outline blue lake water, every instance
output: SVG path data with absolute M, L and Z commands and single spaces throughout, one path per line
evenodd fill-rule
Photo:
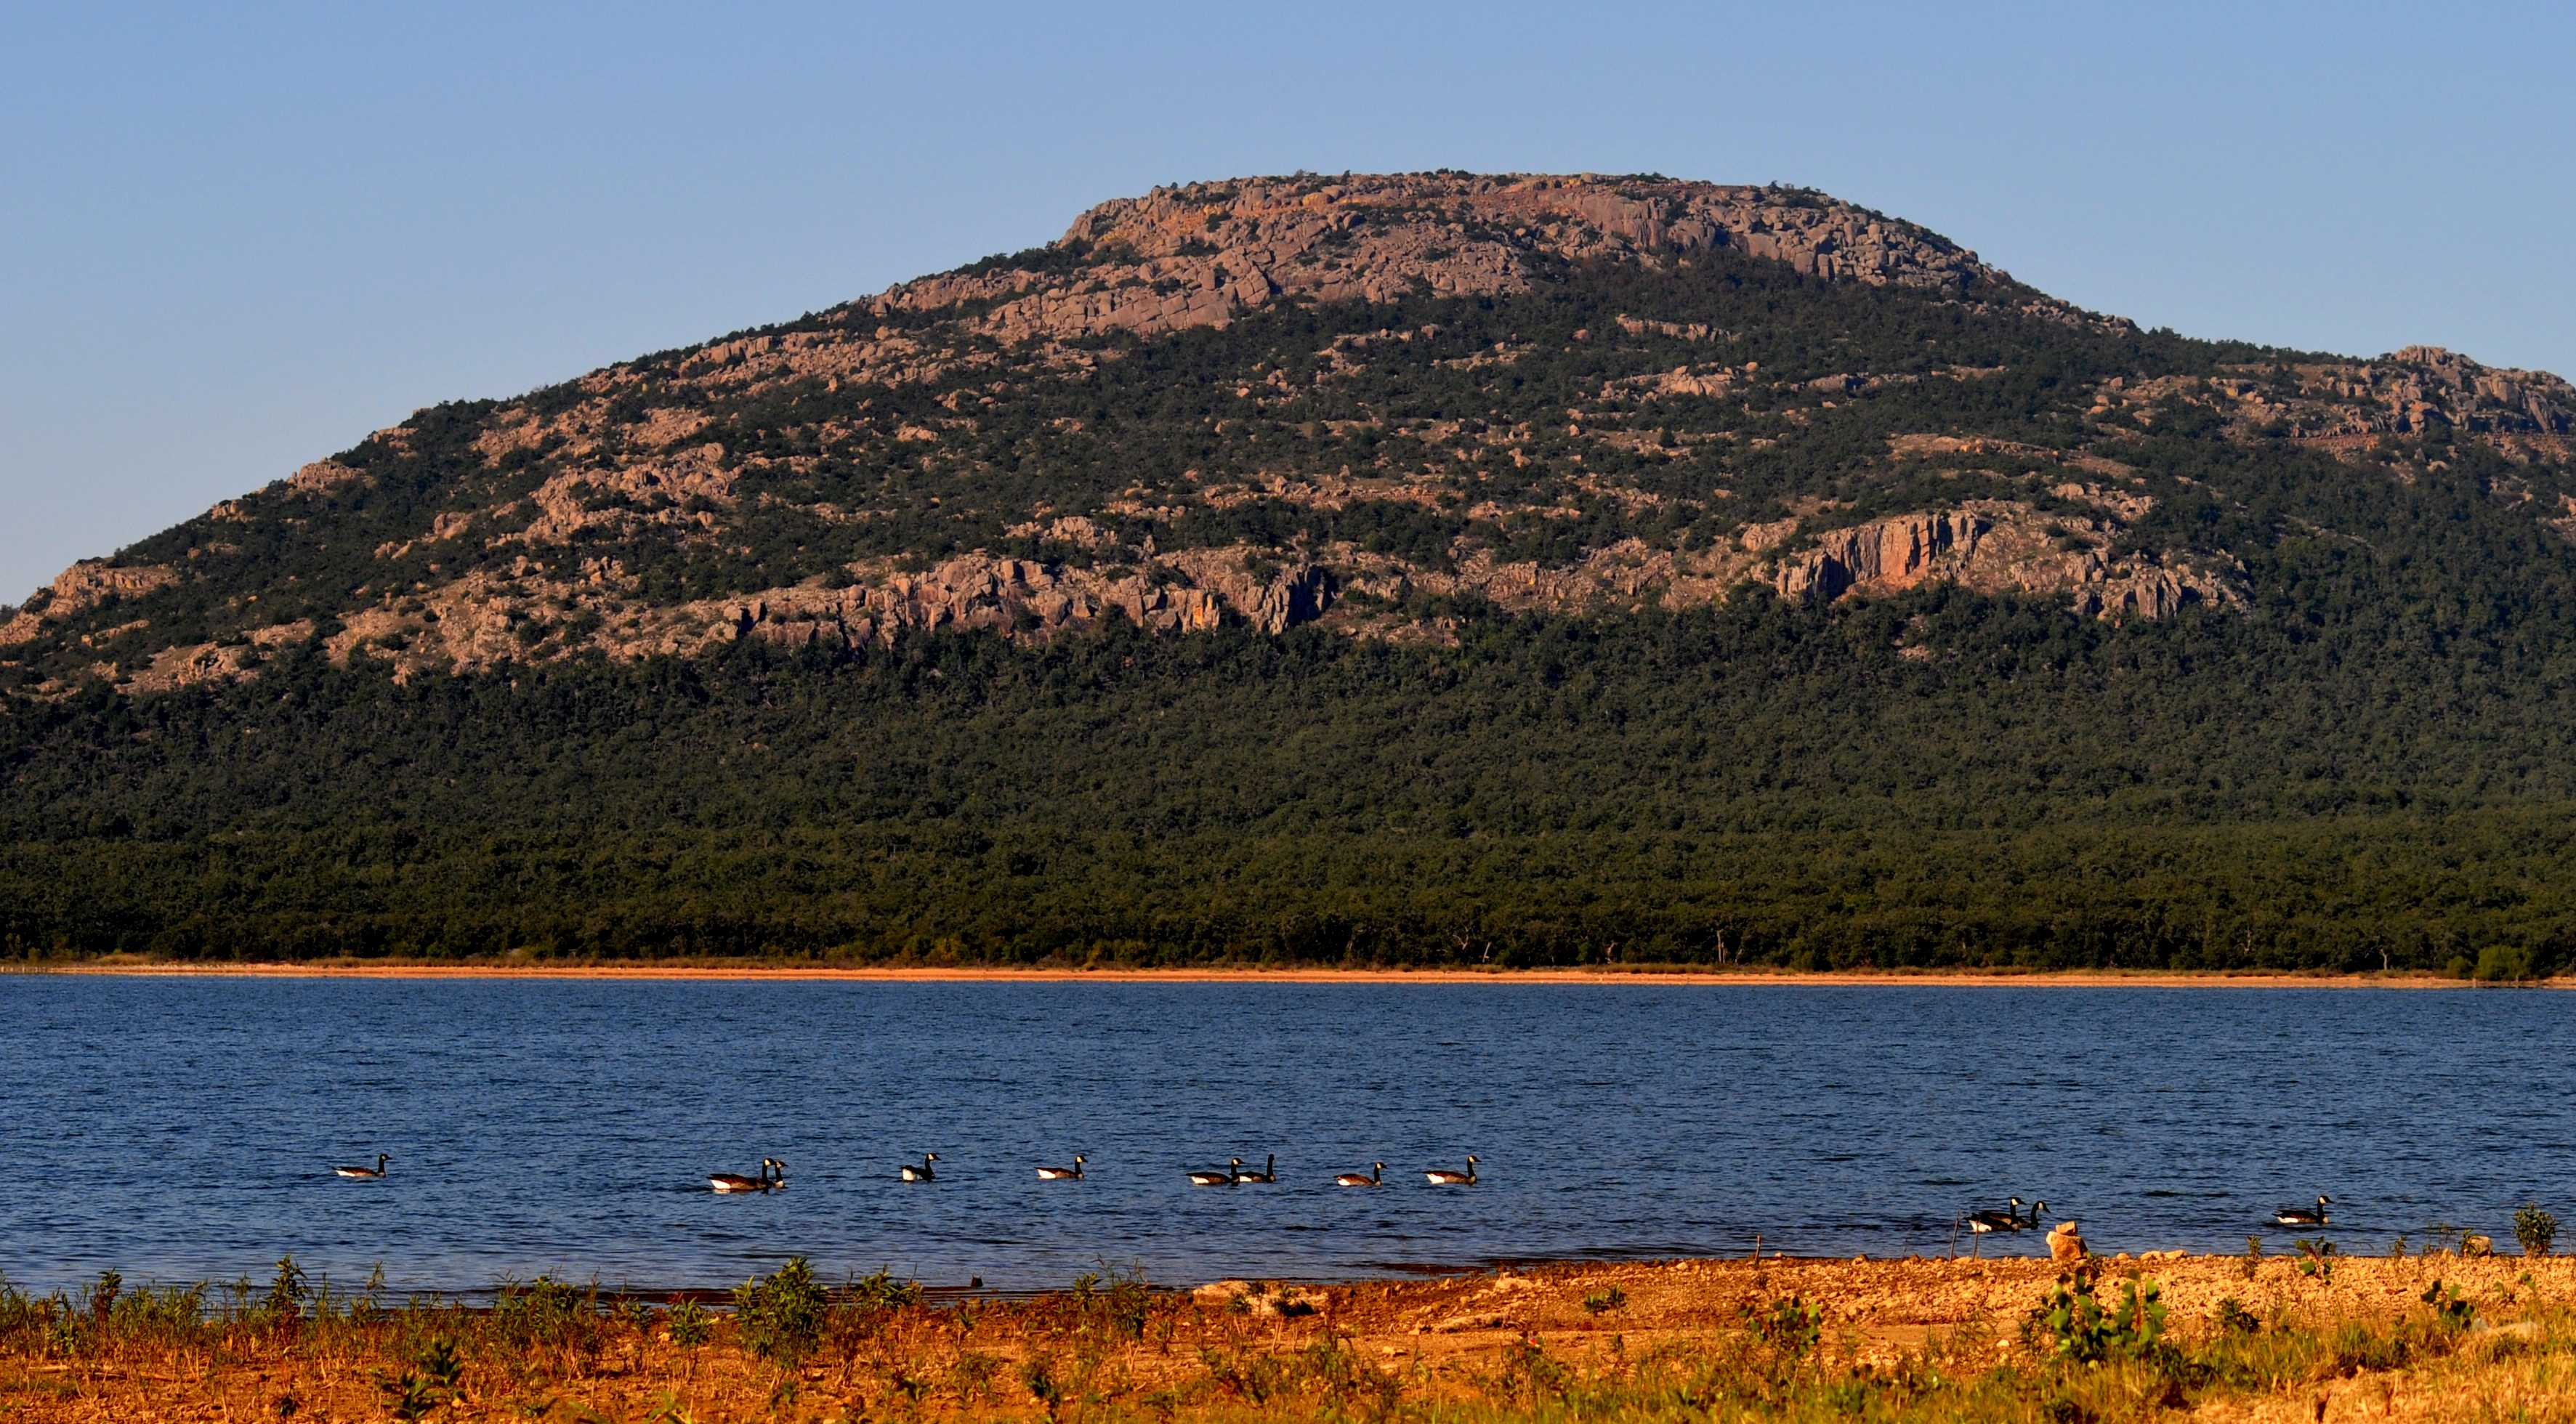
M 2576 1209 L 2576 1113 L 2565 1087 L 2576 1039 L 2576 996 L 2552 992 L 1614 985 L 711 982 L 112 978 L 0 975 L 0 1270 L 19 1285 L 64 1285 L 112 1267 L 139 1281 L 262 1276 L 283 1252 L 347 1285 L 381 1261 L 394 1288 L 469 1291 L 542 1273 L 641 1289 L 728 1284 L 800 1252 L 834 1275 L 885 1267 L 934 1285 L 1055 1286 L 1107 1260 L 1173 1283 L 1235 1275 L 1346 1277 L 1513 1259 L 1741 1254 L 1753 1245 L 1814 1255 L 1941 1253 L 1962 1209 L 2043 1196 L 2101 1249 L 2288 1247 L 2270 1209 L 2331 1192 L 2344 1249 L 2374 1251 L 2445 1221 L 2509 1238 L 2511 1208 L 2528 1197 Z M 750 1172 L 765 1154 L 790 1163 L 789 1190 L 750 1198 L 710 1194 L 708 1170 Z M 1277 1186 L 1192 1189 L 1186 1170 L 1274 1154 Z M 343 1182 L 328 1169 L 384 1151 L 395 1159 L 384 1182 Z M 1432 1189 L 1420 1174 L 1481 1156 L 1473 1190 Z M 1386 1188 L 1336 1190 L 1331 1176 L 1383 1159 Z M 896 1168 L 927 1149 L 941 1156 L 939 1181 L 907 1186 Z M 1039 1183 L 1033 1166 L 1089 1156 L 1085 1182 Z M 1982 1249 L 2041 1253 L 2029 1234 Z

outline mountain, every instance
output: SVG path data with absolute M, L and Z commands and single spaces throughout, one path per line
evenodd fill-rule
M 1058 242 L 506 400 L 442 404 L 106 559 L 82 561 L 0 619 L 0 943 L 19 953 L 797 954 L 944 959 L 1241 958 L 2420 965 L 2545 970 L 2576 950 L 2562 851 L 2576 794 L 2563 697 L 2576 666 L 2576 388 L 2424 346 L 2366 360 L 2177 337 L 2037 293 L 1936 233 L 1799 188 L 1445 173 L 1195 183 L 1092 208 Z

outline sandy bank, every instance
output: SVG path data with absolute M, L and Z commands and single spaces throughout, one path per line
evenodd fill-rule
M 1230 1281 L 1170 1294 L 1116 1288 L 997 1302 L 818 1306 L 800 1338 L 780 1318 L 573 1298 L 472 1313 L 429 1304 L 295 1322 L 206 1320 L 98 1311 L 59 1321 L 42 1305 L 0 1325 L 0 1410 L 24 1420 L 382 1418 L 399 1402 L 422 1418 L 796 1418 L 1183 1420 L 1418 1418 L 2101 1420 L 2195 1417 L 2294 1424 L 2357 1418 L 2436 1421 L 2576 1417 L 2576 1375 L 2567 1371 L 2576 1263 L 2560 1258 L 2347 1258 L 2320 1276 L 2276 1255 L 2105 1262 L 2096 1299 L 2116 1307 L 2136 1276 L 2151 1278 L 2161 1338 L 2153 1350 L 2096 1344 L 2094 1357 L 2069 1359 L 2050 1325 L 2032 1319 L 2058 1282 L 2045 1260 L 1700 1261 L 1575 1265 L 1324 1286 Z
M 831 967 L 717 963 L 542 965 L 495 963 L 443 964 L 360 961 L 215 964 L 108 960 L 92 962 L 9 966 L 17 972 L 87 975 L 185 977 L 293 977 L 415 979 L 825 981 L 888 982 L 1312 983 L 1583 985 L 1908 986 L 2039 988 L 2391 989 L 2456 990 L 2487 986 L 2421 973 L 2365 974 L 2260 972 L 2082 971 L 1852 971 L 1809 973 L 1755 969 L 1380 969 L 1215 967 L 1167 969 L 1037 967 Z M 2576 980 L 2552 980 L 2538 987 L 2569 988 Z

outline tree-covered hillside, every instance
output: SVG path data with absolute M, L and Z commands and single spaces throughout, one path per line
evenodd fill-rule
M 0 626 L 0 947 L 13 954 L 765 955 L 990 959 L 2119 964 L 2556 967 L 2576 952 L 2562 851 L 2576 808 L 2566 693 L 2576 672 L 2576 391 L 2423 348 L 2368 362 L 2184 339 L 2054 303 L 1920 229 L 1794 190 L 1415 175 L 1180 188 L 1087 214 L 1064 242 L 513 399 L 448 404 L 59 580 Z
M 1316 630 L 1158 638 L 1127 629 L 1032 651 L 981 635 L 927 634 L 885 650 L 780 652 L 750 642 L 719 658 L 393 682 L 301 651 L 252 684 L 136 700 L 101 692 L 11 722 L 12 796 L 0 880 L 10 946 L 222 957 L 333 954 L 780 955 L 863 958 L 1578 963 L 1615 959 L 1860 964 L 2443 965 L 2499 948 L 2545 968 L 2576 946 L 2565 859 L 2576 822 L 2576 762 L 2554 700 L 2572 668 L 2564 624 L 2453 652 L 2455 676 L 2427 681 L 2420 648 L 2369 627 L 2301 639 L 2241 618 L 2116 627 L 1945 589 L 1826 613 L 1753 597 L 1719 610 L 1595 620 L 1478 617 L 1453 648 L 1387 647 Z

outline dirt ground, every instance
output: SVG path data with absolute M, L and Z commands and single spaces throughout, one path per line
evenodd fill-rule
M 537 1419 L 681 1421 L 914 1417 L 1195 1418 L 1829 1417 L 2100 1419 L 2186 1412 L 2220 1419 L 2576 1417 L 2576 1263 L 2556 1258 L 2340 1258 L 2322 1275 L 2278 1255 L 2103 1261 L 2096 1289 L 2107 1302 L 2140 1275 L 2156 1283 L 2170 1347 L 2160 1375 L 2140 1365 L 2069 1366 L 2031 1317 L 2059 1284 L 2059 1267 L 2039 1260 L 1704 1261 L 1567 1265 L 1332 1286 L 1222 1281 L 1182 1292 L 1108 1283 L 1028 1300 L 830 1306 L 803 1348 L 770 1355 L 748 1317 L 684 1318 L 665 1306 L 588 1299 L 551 1315 L 414 1307 L 273 1322 L 212 1321 L 190 1331 L 137 1324 L 82 1337 L 61 1322 L 0 1334 L 0 1420 Z

